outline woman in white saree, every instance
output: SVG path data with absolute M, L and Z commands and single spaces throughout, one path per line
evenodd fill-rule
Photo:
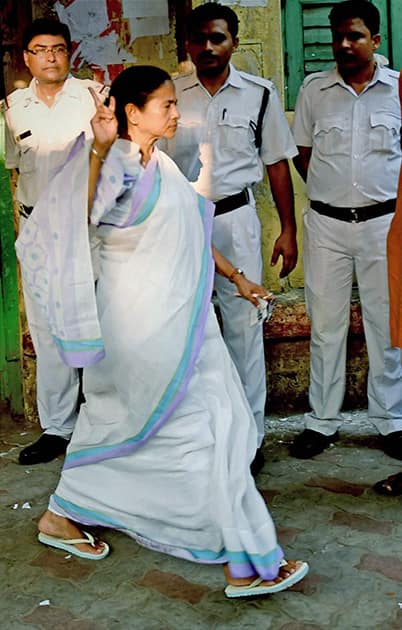
M 173 83 L 162 69 L 136 65 L 124 71 L 112 85 L 110 106 L 100 104 L 93 120 L 94 140 L 92 147 L 76 144 L 64 169 L 48 189 L 46 203 L 39 203 L 32 214 L 31 231 L 36 230 L 36 244 L 42 228 L 57 241 L 57 218 L 40 215 L 52 200 L 58 208 L 64 203 L 75 231 L 72 246 L 45 252 L 47 273 L 39 291 L 32 269 L 29 234 L 22 234 L 17 249 L 25 276 L 30 278 L 47 312 L 55 341 L 66 361 L 84 366 L 85 403 L 81 409 L 58 485 L 39 524 L 39 541 L 85 558 L 102 559 L 110 548 L 74 524 L 97 525 L 119 529 L 146 547 L 196 562 L 224 564 L 228 598 L 270 593 L 285 589 L 304 577 L 308 570 L 306 562 L 284 561 L 272 519 L 249 471 L 257 443 L 255 424 L 236 371 L 221 336 L 211 302 L 215 257 L 218 271 L 232 279 L 241 295 L 256 303 L 267 295 L 265 289 L 248 281 L 210 245 L 214 205 L 198 196 L 172 161 L 153 145 L 159 137 L 173 137 L 178 119 Z M 83 211 L 84 188 L 89 179 L 90 220 L 97 228 L 101 243 L 100 266 L 95 303 Z M 69 287 L 61 287 L 59 268 L 69 264 Z M 67 183 L 74 181 L 74 189 L 63 195 Z

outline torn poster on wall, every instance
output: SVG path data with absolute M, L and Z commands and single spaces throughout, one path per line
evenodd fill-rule
M 77 71 L 84 66 L 89 66 L 93 71 L 95 79 L 108 84 L 118 75 L 127 63 L 134 63 L 138 60 L 125 47 L 130 45 L 139 36 L 165 34 L 169 33 L 168 0 L 74 0 L 62 3 L 57 0 L 54 6 L 58 18 L 69 26 L 73 43 L 73 50 L 71 60 L 72 71 Z
M 168 0 L 122 0 L 123 16 L 129 20 L 130 33 L 131 35 L 130 43 L 138 37 L 145 36 L 165 34 L 169 34 L 169 25 Z

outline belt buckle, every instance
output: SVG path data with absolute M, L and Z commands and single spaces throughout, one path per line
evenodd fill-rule
M 359 219 L 358 220 L 357 209 L 355 208 L 350 208 L 350 211 L 352 215 L 351 223 L 358 223 Z
M 249 204 L 250 200 L 250 196 L 248 188 L 245 188 L 244 191 L 246 199 L 247 204 Z

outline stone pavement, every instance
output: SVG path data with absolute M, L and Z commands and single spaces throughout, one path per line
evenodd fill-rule
M 223 574 L 219 567 L 193 564 L 141 548 L 123 534 L 107 531 L 104 536 L 114 549 L 109 557 L 99 563 L 80 560 L 59 551 L 46 548 L 36 541 L 36 521 L 46 507 L 49 494 L 55 486 L 62 463 L 61 458 L 49 464 L 30 467 L 18 466 L 18 450 L 38 437 L 37 429 L 27 429 L 0 413 L 0 525 L 1 529 L 0 608 L 0 628 L 7 630 L 55 629 L 72 630 L 211 630 L 269 630 L 305 630 L 402 629 L 402 499 L 377 496 L 370 488 L 375 481 L 402 468 L 402 464 L 386 456 L 380 449 L 380 438 L 374 435 L 363 412 L 352 412 L 341 432 L 341 441 L 313 460 L 303 461 L 289 458 L 287 445 L 301 428 L 302 417 L 267 418 L 266 465 L 256 482 L 270 507 L 287 557 L 308 560 L 311 568 L 306 579 L 291 589 L 268 597 L 249 600 L 229 600 L 225 598 Z

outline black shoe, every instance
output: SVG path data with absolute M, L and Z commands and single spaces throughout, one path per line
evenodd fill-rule
M 400 472 L 386 478 L 378 482 L 373 486 L 373 490 L 378 493 L 387 496 L 398 496 L 402 495 L 402 473 Z
M 316 431 L 308 429 L 306 429 L 296 437 L 293 443 L 290 447 L 290 454 L 294 457 L 302 459 L 308 459 L 322 452 L 332 443 L 339 439 L 338 430 L 333 434 L 328 436 Z
M 387 435 L 383 436 L 383 450 L 386 454 L 395 459 L 402 460 L 402 431 L 394 431 Z
M 68 443 L 68 440 L 58 436 L 45 433 L 35 442 L 22 450 L 19 455 L 19 463 L 22 465 L 32 465 L 40 463 L 46 463 L 51 461 L 61 454 L 65 454 Z
M 258 448 L 255 455 L 254 459 L 251 464 L 250 467 L 251 474 L 255 477 L 261 470 L 263 467 L 265 463 L 265 458 L 261 448 Z

